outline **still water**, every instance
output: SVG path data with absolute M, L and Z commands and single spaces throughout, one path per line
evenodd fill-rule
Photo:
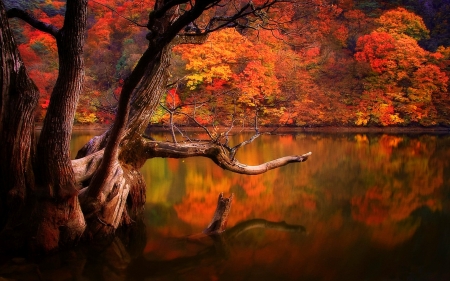
M 437 135 L 336 134 L 289 134 L 274 136 L 262 136 L 237 153 L 239 161 L 246 164 L 256 164 L 286 155 L 314 152 L 307 162 L 289 165 L 258 176 L 237 175 L 219 168 L 210 159 L 194 158 L 181 160 L 169 159 L 150 159 L 142 169 L 147 185 L 147 195 L 145 224 L 146 236 L 140 249 L 131 253 L 119 240 L 109 254 L 103 255 L 104 261 L 94 261 L 101 269 L 83 271 L 83 280 L 193 280 L 450 280 L 450 135 Z M 219 192 L 234 194 L 227 230 L 222 236 L 215 239 L 196 235 L 206 227 L 214 211 Z M 72 155 L 91 137 L 93 133 L 76 133 L 73 138 Z M 250 134 L 234 135 L 234 144 L 245 140 Z

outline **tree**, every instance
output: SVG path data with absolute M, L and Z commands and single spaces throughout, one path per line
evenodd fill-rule
M 413 13 L 409 12 L 403 8 L 399 8 L 385 12 L 379 17 L 378 22 L 380 25 L 379 31 L 387 32 L 393 34 L 404 34 L 409 36 L 417 40 L 425 39 L 429 38 L 429 31 L 425 25 L 421 17 Z
M 435 100 L 445 101 L 441 97 L 445 96 L 448 78 L 445 72 L 438 65 L 444 57 L 439 53 L 431 53 L 420 47 L 417 40 L 427 38 L 429 32 L 420 17 L 401 8 L 400 8 L 386 12 L 378 18 L 379 28 L 367 35 L 360 37 L 357 42 L 355 58 L 359 63 L 368 64 L 371 70 L 365 79 L 365 90 L 357 114 L 356 125 L 366 125 L 370 122 L 385 126 L 397 124 L 408 124 L 413 123 L 428 126 L 438 125 L 437 120 L 438 113 Z
M 310 154 L 287 156 L 255 166 L 242 165 L 235 157 L 236 151 L 250 140 L 231 148 L 228 144 L 226 134 L 210 135 L 210 140 L 182 143 L 157 142 L 143 137 L 144 131 L 164 92 L 170 58 L 171 47 L 178 43 L 202 43 L 209 33 L 228 27 L 246 27 L 252 24 L 264 25 L 271 22 L 267 15 L 269 8 L 277 4 L 278 0 L 254 3 L 250 1 L 239 3 L 210 0 L 192 2 L 186 1 L 156 1 L 146 23 L 148 46 L 131 72 L 124 80 L 114 123 L 103 135 L 94 138 L 79 151 L 76 160 L 70 161 L 68 150 L 75 112 L 84 81 L 85 67 L 83 57 L 87 18 L 87 0 L 68 0 L 62 28 L 39 20 L 20 9 L 10 9 L 6 15 L 3 3 L 0 4 L 1 20 L 1 97 L 0 131 L 2 142 L 0 161 L 0 232 L 1 249 L 31 248 L 37 251 L 49 252 L 64 246 L 69 246 L 83 238 L 98 239 L 112 234 L 120 227 L 130 226 L 140 217 L 145 199 L 145 184 L 139 170 L 147 158 L 158 157 L 182 158 L 196 156 L 208 157 L 224 169 L 243 174 L 258 174 L 291 163 L 305 161 Z M 27 74 L 8 24 L 7 17 L 18 17 L 37 29 L 54 37 L 58 48 L 59 68 L 58 77 L 52 92 L 40 136 L 35 145 L 33 116 L 38 97 L 37 88 Z

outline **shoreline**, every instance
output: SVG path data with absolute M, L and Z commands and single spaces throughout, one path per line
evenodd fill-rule
M 450 134 L 450 128 L 444 127 L 339 127 L 330 126 L 326 127 L 278 127 L 280 128 L 272 127 L 260 127 L 259 132 L 290 133 L 388 133 L 392 134 L 401 133 L 417 133 Z M 165 127 L 148 127 L 146 131 L 149 132 L 160 132 L 169 131 L 169 128 Z M 235 128 L 231 131 L 235 133 L 238 132 L 254 132 L 254 128 L 250 127 L 244 128 Z M 203 128 L 193 127 L 181 127 L 179 128 L 185 131 L 203 131 Z M 228 129 L 224 127 L 220 127 L 219 129 L 225 131 Z
M 420 134 L 424 133 L 443 134 L 450 134 L 450 127 L 349 127 L 329 126 L 317 127 L 259 127 L 260 132 L 289 133 L 365 133 L 388 133 L 392 134 L 403 133 L 415 133 Z M 72 131 L 105 131 L 112 125 L 109 124 L 81 125 L 77 124 L 73 126 Z M 166 132 L 171 130 L 167 127 L 163 126 L 150 126 L 145 130 L 148 132 Z M 251 127 L 240 128 L 236 127 L 230 131 L 234 133 L 239 132 L 253 132 L 255 128 Z M 187 131 L 203 131 L 203 129 L 198 127 L 178 127 L 182 130 Z M 42 124 L 36 124 L 35 129 L 39 131 L 42 130 Z M 220 130 L 224 131 L 228 130 L 228 127 L 219 127 Z

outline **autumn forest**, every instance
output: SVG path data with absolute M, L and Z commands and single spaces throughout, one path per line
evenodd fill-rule
M 147 280 L 152 277 L 164 280 L 218 280 L 315 280 L 447 280 L 450 251 L 448 244 L 450 172 L 449 156 L 450 102 L 450 0 L 124 0 L 0 0 L 0 280 Z
M 182 44 L 173 47 L 169 84 L 158 111 L 152 118 L 152 124 L 163 125 L 172 122 L 182 125 L 218 125 L 251 126 L 265 125 L 300 126 L 450 126 L 450 103 L 449 88 L 450 66 L 449 28 L 450 0 L 355 1 L 351 0 L 326 1 L 313 0 L 292 6 L 279 3 L 260 16 L 260 21 L 246 22 L 211 33 L 205 43 L 193 45 Z M 153 0 L 131 1 L 116 0 L 112 1 L 98 0 L 88 2 L 88 31 L 84 53 L 86 69 L 86 79 L 75 117 L 75 124 L 111 123 L 124 80 L 130 73 L 147 45 L 145 22 L 153 4 Z M 42 122 L 49 104 L 50 95 L 58 75 L 58 57 L 56 43 L 53 37 L 11 18 L 10 22 L 20 52 L 30 76 L 35 82 L 41 93 L 35 119 Z M 65 1 L 5 1 L 6 6 L 29 11 L 42 20 L 58 27 L 62 27 L 65 10 Z M 196 34 L 196 25 L 187 25 L 185 32 Z M 273 20 L 268 25 L 260 22 L 269 17 Z

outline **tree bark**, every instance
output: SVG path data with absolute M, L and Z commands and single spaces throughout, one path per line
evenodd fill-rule
M 13 223 L 19 223 L 25 230 L 24 241 L 31 241 L 30 246 L 37 251 L 48 252 L 76 242 L 81 238 L 96 238 L 111 235 L 121 226 L 129 225 L 141 215 L 145 200 L 146 185 L 139 170 L 148 158 L 159 157 L 170 157 L 179 158 L 197 156 L 208 157 L 224 169 L 245 174 L 258 174 L 294 162 L 304 162 L 310 154 L 283 157 L 257 166 L 247 166 L 240 163 L 234 158 L 235 152 L 217 141 L 178 144 L 147 141 L 142 135 L 165 90 L 170 62 L 171 42 L 204 40 L 206 36 L 194 38 L 176 36 L 184 27 L 195 20 L 206 10 L 219 3 L 213 0 L 197 1 L 186 11 L 178 10 L 179 1 L 157 0 L 154 11 L 150 13 L 147 26 L 149 45 L 130 75 L 124 82 L 115 121 L 112 127 L 101 136 L 91 140 L 79 153 L 76 160 L 70 161 L 69 148 L 75 112 L 84 79 L 83 47 L 86 33 L 87 0 L 68 0 L 63 28 L 59 29 L 39 21 L 24 12 L 13 10 L 7 15 L 19 17 L 34 27 L 55 37 L 57 43 L 59 59 L 59 72 L 34 155 L 33 131 L 33 117 L 38 98 L 37 89 L 27 75 L 8 26 L 3 5 L 0 18 L 1 70 L 0 130 L 2 142 L 0 161 L 0 242 L 10 241 L 1 237 L 12 234 L 17 228 Z M 218 216 L 210 225 L 208 232 L 219 232 L 224 229 L 230 204 L 231 197 L 218 202 L 225 202 Z M 239 17 L 229 17 L 228 24 Z M 274 2 L 267 2 L 268 8 Z M 130 97 L 134 102 L 129 104 Z M 238 14 L 246 11 L 241 9 Z
M 291 163 L 306 161 L 311 154 L 311 152 L 300 155 L 285 156 L 259 165 L 252 166 L 243 164 L 234 158 L 234 151 L 228 150 L 221 145 L 216 143 L 207 141 L 199 142 L 192 142 L 180 144 L 176 144 L 167 142 L 159 142 L 144 140 L 144 148 L 141 155 L 144 155 L 148 158 L 158 157 L 171 158 L 184 158 L 196 156 L 200 156 L 210 158 L 216 164 L 224 169 L 237 173 L 249 175 L 255 175 L 264 173 L 269 170 L 281 167 Z
M 87 235 L 91 237 L 104 236 L 114 232 L 122 224 L 128 224 L 131 220 L 130 215 L 135 218 L 142 210 L 145 200 L 146 185 L 139 170 L 147 159 L 139 155 L 141 138 L 151 116 L 155 110 L 165 89 L 167 82 L 167 71 L 170 61 L 171 41 L 184 26 L 184 22 L 193 20 L 201 14 L 200 10 L 195 9 L 195 13 L 189 13 L 178 18 L 176 6 L 166 9 L 164 7 L 164 1 L 155 3 L 155 11 L 160 7 L 164 12 L 160 17 L 151 12 L 148 27 L 150 31 L 148 36 L 149 46 L 130 75 L 125 81 L 120 96 L 134 96 L 134 101 L 131 107 L 131 115 L 128 120 L 128 111 L 121 112 L 120 108 L 128 104 L 124 99 L 119 101 L 119 108 L 114 125 L 101 136 L 92 140 L 78 153 L 77 158 L 87 156 L 105 148 L 103 159 L 88 186 L 81 194 L 82 207 L 90 226 Z M 122 140 L 119 136 L 117 123 L 129 120 Z M 107 151 L 111 142 L 115 142 L 116 149 L 112 151 Z M 125 131 L 125 124 L 121 123 L 120 129 Z M 117 140 L 121 140 L 119 149 Z M 128 200 L 128 206 L 124 203 Z
M 87 0 L 68 0 L 66 6 L 66 12 L 63 26 L 56 35 L 56 40 L 58 49 L 59 65 L 58 77 L 50 98 L 50 102 L 37 146 L 36 164 L 36 181 L 39 200 L 37 208 L 43 211 L 41 213 L 37 212 L 36 219 L 37 224 L 36 235 L 36 247 L 46 252 L 56 249 L 62 245 L 74 243 L 83 233 L 86 225 L 78 200 L 78 188 L 76 184 L 69 153 L 73 122 L 78 101 L 84 80 L 84 68 L 83 49 L 85 40 L 87 19 Z
M 78 200 L 78 193 L 69 153 L 73 121 L 84 78 L 83 48 L 86 31 L 87 0 L 68 0 L 67 4 L 64 25 L 60 30 L 53 26 L 40 22 L 24 12 L 16 11 L 10 11 L 9 16 L 16 16 L 42 31 L 54 35 L 57 43 L 59 58 L 59 71 L 57 80 L 51 96 L 50 102 L 36 149 L 36 155 L 33 155 L 35 165 L 33 170 L 29 169 L 32 158 L 29 151 L 33 147 L 32 138 L 34 131 L 34 115 L 34 109 L 37 103 L 37 91 L 35 86 L 27 81 L 26 74 L 22 74 L 10 81 L 3 81 L 14 86 L 9 90 L 2 87 L 2 108 L 6 105 L 20 115 L 16 120 L 8 116 L 8 111 L 2 109 L 1 115 L 2 121 L 2 138 L 16 134 L 15 139 L 10 138 L 6 141 L 20 146 L 17 154 L 12 147 L 8 147 L 15 155 L 7 153 L 1 155 L 7 159 L 1 161 L 1 165 L 7 165 L 8 161 L 19 161 L 21 165 L 28 168 L 27 175 L 17 175 L 23 168 L 16 165 L 11 165 L 13 178 L 29 180 L 33 191 L 32 195 L 35 202 L 28 204 L 28 214 L 24 214 L 29 221 L 28 235 L 34 237 L 31 247 L 47 252 L 57 248 L 58 246 L 76 241 L 84 231 L 85 225 L 84 218 Z M 14 103 L 14 90 L 18 93 L 26 91 L 34 93 L 34 103 L 27 101 L 33 112 Z M 17 65 L 5 65 L 4 69 L 12 69 L 25 73 L 25 70 L 20 59 L 12 58 Z M 14 182 L 8 184 L 13 186 L 17 194 L 24 194 L 23 184 Z M 3 6 L 2 7 L 2 32 L 8 28 Z M 4 37 L 6 42 L 10 42 L 15 52 L 18 52 L 10 33 Z M 10 201 L 15 197 L 3 193 L 1 197 Z M 25 97 L 33 95 L 25 94 L 17 95 L 23 103 Z M 2 168 L 2 173 L 9 173 L 8 168 Z M 16 84 L 20 81 L 21 90 Z M 21 124 L 15 124 L 11 121 L 17 121 Z M 9 219 L 15 217 L 7 214 Z M 28 118 L 23 121 L 19 118 Z
M 34 114 L 39 95 L 37 88 L 28 76 L 22 60 L 18 52 L 17 47 L 8 24 L 6 13 L 2 2 L 0 2 L 0 62 L 1 66 L 0 73 L 0 86 L 1 90 L 0 103 L 0 137 L 1 141 L 0 152 L 0 231 L 6 228 L 12 229 L 18 220 L 24 206 L 28 190 L 34 189 L 34 177 L 32 167 L 32 160 L 34 141 Z
M 207 235 L 215 234 L 219 234 L 225 231 L 227 225 L 228 217 L 231 207 L 234 195 L 232 193 L 229 198 L 224 198 L 222 193 L 219 194 L 217 205 L 215 212 L 211 221 L 207 227 L 207 228 L 202 232 Z
M 74 116 L 84 80 L 84 68 L 83 49 L 85 38 L 87 20 L 87 0 L 68 0 L 67 5 L 64 26 L 56 35 L 59 61 L 59 71 L 57 80 L 52 92 L 49 105 L 37 146 L 37 159 L 36 176 L 40 191 L 44 197 L 53 198 L 60 200 L 72 197 L 78 193 L 71 164 L 69 152 Z

